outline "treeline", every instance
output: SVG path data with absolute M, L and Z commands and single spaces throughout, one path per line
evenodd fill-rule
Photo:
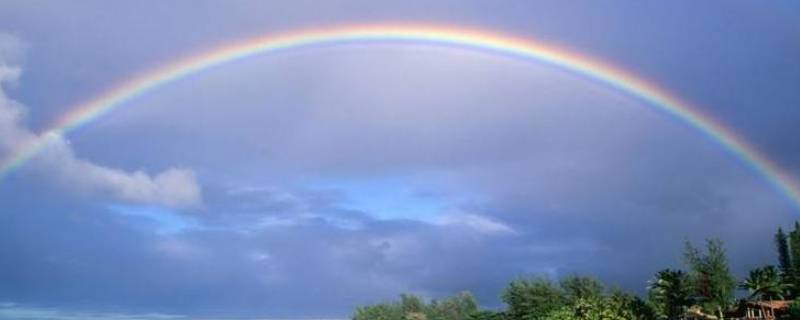
M 512 280 L 500 294 L 505 305 L 505 310 L 481 310 L 472 294 L 464 292 L 453 297 L 427 302 L 415 295 L 403 294 L 398 301 L 377 304 L 357 308 L 352 316 L 353 320 L 669 320 L 680 319 L 689 311 L 713 315 L 720 319 L 725 319 L 725 313 L 744 300 L 793 300 L 800 297 L 800 223 L 795 223 L 794 230 L 786 234 L 780 227 L 775 236 L 778 266 L 768 265 L 751 270 L 745 279 L 737 281 L 731 273 L 723 241 L 716 239 L 707 239 L 704 248 L 696 247 L 687 241 L 684 250 L 683 260 L 686 270 L 666 269 L 658 271 L 648 283 L 646 296 L 640 297 L 615 288 L 609 288 L 595 278 L 578 275 L 567 276 L 556 282 L 542 275 Z M 800 298 L 781 315 L 782 319 L 800 319 Z M 741 292 L 740 299 L 736 298 L 737 289 Z
M 593 278 L 574 275 L 566 277 L 555 283 L 544 277 L 513 280 L 502 294 L 503 301 L 509 306 L 506 311 L 480 310 L 472 294 L 463 292 L 453 297 L 424 303 L 418 296 L 403 294 L 398 302 L 384 303 L 358 308 L 353 316 L 355 320 L 491 320 L 518 319 L 573 319 L 572 314 L 580 314 L 585 317 L 580 319 L 655 319 L 655 315 L 644 300 L 618 290 L 605 290 L 603 284 Z

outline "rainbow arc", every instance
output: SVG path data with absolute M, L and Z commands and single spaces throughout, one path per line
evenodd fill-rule
M 21 166 L 43 150 L 49 142 L 93 121 L 114 110 L 123 106 L 128 102 L 155 89 L 209 68 L 255 55 L 272 53 L 304 47 L 353 43 L 404 42 L 451 46 L 499 54 L 551 65 L 573 72 L 639 99 L 648 105 L 683 122 L 722 147 L 766 181 L 789 200 L 796 208 L 800 209 L 800 187 L 778 166 L 732 131 L 677 97 L 633 74 L 588 57 L 536 41 L 467 28 L 412 24 L 408 25 L 362 25 L 284 33 L 255 38 L 223 46 L 216 49 L 176 61 L 124 81 L 103 93 L 74 107 L 34 140 L 18 148 L 0 163 L 0 179 Z

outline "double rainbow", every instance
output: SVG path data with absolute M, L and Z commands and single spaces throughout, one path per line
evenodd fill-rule
M 361 25 L 269 35 L 231 44 L 160 67 L 123 82 L 107 91 L 82 104 L 76 106 L 36 139 L 17 149 L 0 164 L 0 179 L 35 156 L 50 142 L 122 106 L 126 103 L 156 88 L 181 79 L 199 71 L 247 57 L 302 47 L 355 43 L 392 42 L 407 42 L 458 47 L 488 52 L 548 64 L 568 70 L 640 99 L 648 105 L 680 120 L 718 144 L 767 181 L 800 210 L 800 187 L 775 164 L 731 131 L 703 114 L 678 98 L 639 78 L 605 63 L 539 42 L 471 29 L 420 25 Z

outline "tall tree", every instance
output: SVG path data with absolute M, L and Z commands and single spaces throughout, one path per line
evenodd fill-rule
M 701 303 L 701 307 L 708 312 L 717 314 L 720 319 L 724 318 L 723 311 L 733 303 L 736 282 L 729 269 L 726 253 L 722 241 L 718 239 L 708 239 L 706 242 L 706 252 L 702 253 L 700 250 L 694 247 L 687 240 L 685 255 L 685 261 L 690 270 L 689 276 L 693 287 L 696 299 Z
M 800 223 L 796 222 L 795 221 L 794 230 L 790 231 L 788 235 L 788 245 L 790 265 L 789 271 L 784 274 L 784 281 L 790 284 L 793 288 L 790 297 L 793 298 L 800 296 Z
M 780 270 L 784 275 L 788 275 L 793 271 L 792 265 L 792 261 L 789 254 L 789 247 L 787 237 L 782 228 L 778 228 L 778 230 L 775 236 L 775 243 L 778 254 L 778 258 Z
M 687 274 L 680 270 L 665 269 L 656 273 L 655 277 L 651 280 L 648 287 L 649 299 L 655 307 L 657 313 L 661 319 L 671 320 L 675 320 L 682 316 L 686 309 L 694 303 L 692 297 L 693 293 L 689 278 Z
M 792 261 L 792 254 L 790 253 L 789 238 L 780 227 L 779 227 L 775 237 L 775 242 L 778 255 L 779 266 L 781 271 L 780 276 L 781 282 L 788 287 L 787 298 L 792 298 L 796 296 L 795 292 L 797 288 L 800 288 L 800 284 L 797 283 L 798 276 L 796 268 L 793 265 L 800 262 L 800 261 Z
M 794 275 L 798 275 L 798 268 L 800 268 L 800 222 L 795 222 L 794 230 L 789 233 L 789 258 L 792 271 Z

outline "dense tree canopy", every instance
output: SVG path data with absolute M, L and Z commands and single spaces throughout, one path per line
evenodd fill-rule
M 429 303 L 425 303 L 422 299 L 414 295 L 406 294 L 401 295 L 400 302 L 393 302 L 383 303 L 357 308 L 353 316 L 353 320 L 459 320 L 476 319 L 472 316 L 479 314 L 477 303 L 472 295 L 467 292 L 463 292 L 455 296 L 440 300 L 433 300 Z
M 560 286 L 568 303 L 575 303 L 581 299 L 595 299 L 600 297 L 603 293 L 604 287 L 602 283 L 594 278 L 576 275 L 574 275 L 561 279 Z
M 508 305 L 508 315 L 514 319 L 527 320 L 535 320 L 544 319 L 551 312 L 564 306 L 567 302 L 563 291 L 546 278 L 537 277 L 529 279 L 519 279 L 511 282 L 506 288 L 502 296 L 503 301 Z
M 749 293 L 749 299 L 766 300 L 782 300 L 784 299 L 789 288 L 788 284 L 782 283 L 778 270 L 773 266 L 766 266 L 761 268 L 757 268 L 750 271 L 748 277 L 740 284 L 740 288 L 747 290 Z
M 649 298 L 660 319 L 676 319 L 685 312 L 685 310 L 694 303 L 693 296 L 693 289 L 689 281 L 688 275 L 680 270 L 665 269 L 658 272 L 650 283 L 649 288 Z

